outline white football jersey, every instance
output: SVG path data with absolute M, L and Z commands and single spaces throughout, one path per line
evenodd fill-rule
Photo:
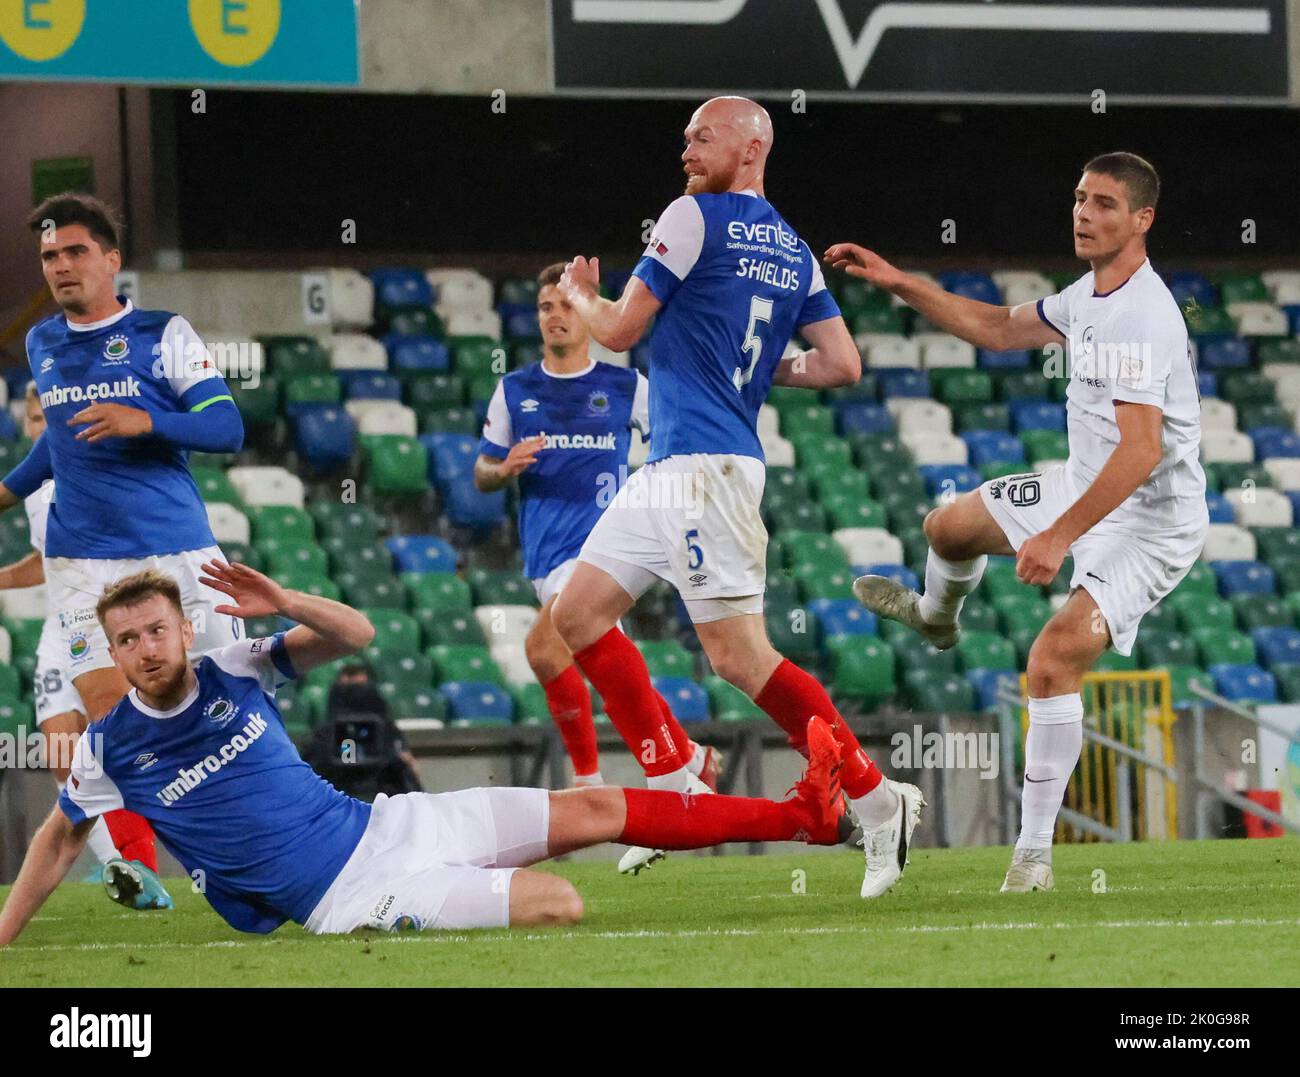
M 1039 317 L 1067 338 L 1070 379 L 1067 396 L 1069 458 L 1066 472 L 1080 493 L 1092 483 L 1119 441 L 1114 400 L 1159 406 L 1163 413 L 1162 458 L 1147 480 L 1106 519 L 1112 523 L 1139 528 L 1193 524 L 1206 519 L 1205 478 L 1199 459 L 1200 401 L 1198 378 L 1183 317 L 1172 294 L 1147 260 L 1125 283 L 1105 294 L 1096 293 L 1091 271 L 1059 293 L 1037 301 Z
M 46 534 L 50 505 L 54 497 L 54 480 L 48 478 L 43 485 L 24 500 L 24 506 L 29 522 L 30 541 L 33 548 L 44 554 Z

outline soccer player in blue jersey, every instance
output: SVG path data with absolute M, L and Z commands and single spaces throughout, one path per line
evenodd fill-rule
M 866 869 L 861 895 L 876 898 L 898 881 L 923 801 L 918 788 L 887 780 L 862 750 L 820 683 L 771 647 L 762 616 L 767 536 L 759 511 L 766 471 L 757 428 L 758 411 L 773 384 L 819 389 L 852 384 L 861 376 L 860 356 L 823 279 L 817 258 L 764 196 L 764 170 L 774 134 L 767 112 L 751 100 L 727 97 L 710 100 L 695 111 L 684 133 L 686 192 L 661 213 L 645 251 L 620 299 L 600 298 L 598 261 L 577 257 L 567 268 L 560 286 L 601 345 L 625 351 L 653 325 L 649 408 L 654 424 L 651 456 L 600 519 L 579 554 L 579 564 L 552 613 L 560 634 L 605 702 L 640 716 L 635 738 L 656 740 L 665 754 L 646 666 L 635 646 L 615 627 L 637 597 L 659 578 L 674 584 L 684 601 L 713 670 L 742 690 L 779 724 L 798 750 L 810 715 L 830 722 L 845 754 L 843 786 L 863 831 Z M 784 349 L 797 330 L 813 347 L 784 359 Z
M 520 497 L 519 530 L 525 561 L 524 572 L 533 582 L 542 609 L 525 642 L 527 660 L 546 694 L 549 710 L 564 740 L 573 765 L 576 785 L 601 785 L 589 690 L 550 618 L 555 599 L 575 569 L 581 545 L 625 479 L 632 429 L 649 439 L 648 384 L 640 373 L 591 358 L 588 329 L 556 287 L 565 265 L 557 262 L 539 273 L 537 307 L 544 352 L 542 361 L 504 376 L 489 403 L 474 479 L 480 491 L 492 492 L 517 477 Z M 653 788 L 661 773 L 682 771 L 690 792 L 716 788 L 717 758 L 712 749 L 694 745 L 660 696 L 660 710 L 678 752 L 667 759 L 645 757 L 640 741 L 629 741 L 629 748 L 642 764 Z M 645 867 L 646 855 L 632 855 L 625 871 Z M 621 730 L 628 728 L 616 706 L 611 707 L 611 721 Z
M 238 639 L 239 622 L 214 611 L 216 596 L 198 584 L 199 565 L 220 553 L 209 526 L 206 510 L 187 466 L 188 451 L 229 452 L 241 448 L 244 428 L 232 398 L 203 343 L 184 317 L 167 312 L 137 310 L 131 301 L 115 294 L 114 277 L 121 267 L 118 224 L 108 207 L 89 195 L 67 193 L 47 199 L 28 217 L 31 230 L 38 233 L 42 273 L 61 312 L 35 325 L 26 338 L 27 355 L 48 427 L 27 458 L 0 483 L 0 512 L 14 506 L 54 477 L 58 496 L 48 515 L 45 570 L 51 611 L 59 620 L 64 660 L 92 722 L 118 701 L 129 687 L 113 663 L 93 609 L 105 585 L 146 566 L 160 566 L 175 574 L 195 624 L 198 653 Z M 105 820 L 123 855 L 156 870 L 152 833 L 139 821 L 116 813 Z
M 287 590 L 244 565 L 205 564 L 206 580 L 232 600 L 220 610 L 242 617 L 283 616 L 298 624 L 273 637 L 234 642 L 191 664 L 186 652 L 195 639 L 174 579 L 154 568 L 120 580 L 104 592 L 95 610 L 131 692 L 79 740 L 69 784 L 32 843 L 0 917 L 0 946 L 11 944 L 53 891 L 79 853 L 96 816 L 124 805 L 146 816 L 219 916 L 241 932 L 268 933 L 290 919 L 317 934 L 347 933 L 359 927 L 452 929 L 574 922 L 582 917 L 582 900 L 569 882 L 549 873 L 519 870 L 551 856 L 614 840 L 667 848 L 700 848 L 729 841 L 793 840 L 830 845 L 840 833 L 839 747 L 824 721 L 808 723 L 809 770 L 786 801 L 599 787 L 558 791 L 501 787 L 377 797 L 373 806 L 339 792 L 301 760 L 283 726 L 273 695 L 285 681 L 369 644 L 375 631 L 364 615 L 335 601 Z

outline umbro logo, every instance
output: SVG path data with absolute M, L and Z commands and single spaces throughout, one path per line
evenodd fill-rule
M 141 770 L 146 770 L 155 765 L 159 761 L 154 753 L 148 752 L 140 755 L 134 760 L 134 765 Z
M 521 402 L 520 408 L 523 413 L 533 413 L 539 408 L 539 401 L 530 398 Z
M 43 359 L 40 369 L 40 373 L 46 373 L 54 366 L 54 358 L 50 356 Z
M 702 585 L 707 581 L 708 577 L 706 574 L 700 573 L 696 573 L 688 578 L 694 587 L 698 587 Z

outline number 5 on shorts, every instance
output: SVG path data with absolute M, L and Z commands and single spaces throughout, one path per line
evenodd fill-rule
M 699 533 L 696 528 L 685 532 L 686 547 L 689 557 L 687 569 L 694 570 L 699 569 L 703 563 L 703 554 L 701 548 L 694 540 L 698 539 Z

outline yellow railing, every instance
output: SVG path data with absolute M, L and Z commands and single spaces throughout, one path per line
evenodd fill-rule
M 1124 765 L 1130 766 L 1129 805 L 1135 839 L 1172 839 L 1178 836 L 1176 783 L 1156 768 L 1122 755 L 1116 749 L 1085 738 L 1081 758 L 1067 789 L 1065 806 L 1108 827 L 1115 828 L 1121 819 L 1119 768 Z M 1171 768 L 1175 762 L 1173 727 L 1176 716 L 1171 704 L 1172 690 L 1167 670 L 1133 672 L 1098 672 L 1086 674 L 1082 688 L 1085 726 Z M 1056 838 L 1060 841 L 1095 841 L 1099 838 L 1058 821 Z M 1022 739 L 1028 727 L 1028 710 L 1022 706 Z M 1021 677 L 1022 697 L 1027 697 L 1026 677 Z

